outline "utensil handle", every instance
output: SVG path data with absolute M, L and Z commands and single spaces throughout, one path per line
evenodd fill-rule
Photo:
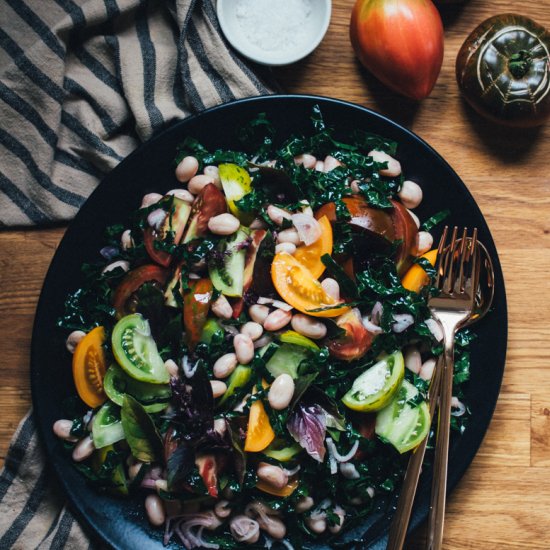
M 439 412 L 432 484 L 432 491 L 428 525 L 429 523 L 426 550 L 440 550 L 442 546 L 445 513 L 449 447 L 450 424 L 454 363 L 454 335 L 456 327 L 442 323 L 445 335 L 444 366 L 442 376 L 439 400 Z
M 390 528 L 388 542 L 386 550 L 402 550 L 406 536 L 418 483 L 424 458 L 429 435 L 427 436 L 410 456 L 407 468 L 401 489 L 395 513 Z M 444 362 L 441 356 L 437 362 L 431 383 L 429 393 L 429 404 L 430 418 L 433 419 L 440 393 L 440 387 Z

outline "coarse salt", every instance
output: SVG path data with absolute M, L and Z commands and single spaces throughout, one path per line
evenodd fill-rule
M 283 53 L 297 49 L 303 46 L 311 31 L 308 27 L 313 22 L 312 13 L 312 0 L 237 0 L 236 15 L 243 37 L 249 42 L 263 51 Z

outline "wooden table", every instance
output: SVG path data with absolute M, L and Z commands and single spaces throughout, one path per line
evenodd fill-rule
M 494 14 L 517 10 L 550 28 L 550 0 L 517 3 L 509 0 L 472 0 L 463 6 L 447 6 L 442 11 L 445 27 L 445 58 L 439 79 L 431 96 L 418 105 L 390 92 L 362 69 L 355 59 L 348 38 L 348 25 L 352 0 L 334 0 L 332 22 L 327 36 L 316 52 L 303 62 L 273 72 L 286 91 L 331 96 L 358 103 L 382 112 L 416 132 L 444 156 L 468 186 L 485 216 L 497 245 L 505 276 L 509 308 L 509 348 L 502 390 L 493 420 L 481 449 L 449 502 L 445 538 L 445 549 L 549 549 L 550 543 L 550 367 L 547 345 L 550 340 L 550 126 L 529 131 L 507 130 L 490 124 L 475 114 L 459 97 L 454 75 L 454 63 L 457 51 L 468 33 L 482 20 Z M 2 337 L 0 404 L 0 460 L 4 459 L 11 435 L 30 405 L 29 372 L 29 352 L 34 311 L 44 275 L 65 228 L 61 227 L 37 230 L 0 231 L 0 333 Z M 421 531 L 409 541 L 408 548 L 420 548 Z

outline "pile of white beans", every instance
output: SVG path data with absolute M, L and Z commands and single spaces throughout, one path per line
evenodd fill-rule
M 313 340 L 323 339 L 327 333 L 326 324 L 318 318 L 294 312 L 291 306 L 279 300 L 262 298 L 248 308 L 249 321 L 233 330 L 239 331 L 233 336 L 233 350 L 217 359 L 213 366 L 214 379 L 210 381 L 214 398 L 220 398 L 227 390 L 226 380 L 238 365 L 247 365 L 254 359 L 256 349 L 270 341 L 273 334 L 289 326 L 298 333 Z M 223 499 L 218 500 L 210 513 L 210 523 L 203 517 L 201 525 L 213 530 L 228 518 L 230 531 L 235 540 L 244 544 L 257 543 L 261 530 L 275 539 L 283 539 L 286 534 L 286 527 L 279 514 L 260 501 L 254 501 L 248 504 L 243 514 L 232 516 L 231 491 L 225 491 Z M 198 174 L 199 162 L 194 156 L 187 156 L 177 165 L 175 176 L 186 188 L 172 190 L 167 193 L 191 204 L 206 185 L 212 184 L 222 189 L 217 166 L 205 166 L 202 174 Z M 313 533 L 320 534 L 327 530 L 336 534 L 344 525 L 345 513 L 341 507 L 326 500 L 316 505 L 310 496 L 299 499 L 295 509 L 298 514 L 306 514 L 305 523 Z M 63 419 L 53 424 L 53 431 L 59 438 L 75 444 L 71 458 L 77 462 L 87 459 L 95 449 L 91 433 L 78 441 L 71 434 L 72 421 Z M 154 482 L 156 492 L 146 495 L 145 508 L 150 523 L 155 526 L 164 525 L 167 516 L 166 503 L 157 493 L 168 489 L 164 473 L 160 470 Z M 288 407 L 294 394 L 295 382 L 289 374 L 280 374 L 271 384 L 268 393 L 269 406 L 276 411 Z M 260 461 L 256 469 L 257 478 L 276 489 L 284 488 L 293 473 L 279 466 Z M 398 193 L 399 198 L 419 227 L 418 217 L 411 210 L 419 206 L 423 197 L 420 185 L 405 179 Z M 413 346 L 405 350 L 406 367 L 427 380 L 431 378 L 435 364 L 435 358 L 422 363 L 419 350 Z M 227 236 L 235 233 L 240 227 L 240 220 L 229 212 L 212 217 L 208 222 L 208 228 L 213 234 Z M 294 158 L 296 164 L 312 170 L 329 172 L 342 164 L 331 155 L 319 160 L 308 152 Z M 277 232 L 276 253 L 285 252 L 293 255 L 301 243 L 300 234 L 294 226 Z M 383 152 L 374 150 L 368 154 L 378 163 L 387 163 L 387 168 L 380 170 L 380 175 L 396 177 L 401 174 L 400 162 Z M 229 320 L 233 314 L 232 306 L 224 295 L 220 295 L 211 305 L 212 313 L 221 320 Z M 292 213 L 274 205 L 268 205 L 266 212 L 271 221 L 280 227 L 285 220 L 292 220 Z M 433 247 L 433 237 L 428 231 L 418 231 L 415 253 L 420 256 Z M 326 277 L 321 283 L 324 291 L 336 300 L 340 300 L 340 289 L 337 281 Z M 83 331 L 73 331 L 66 340 L 67 349 L 72 353 L 85 335 Z M 130 457 L 127 464 L 129 479 L 135 479 L 143 463 Z M 142 199 L 141 208 L 150 207 L 162 199 L 163 195 L 149 192 Z M 121 235 L 121 248 L 126 251 L 135 245 L 130 229 Z M 128 271 L 131 265 L 125 261 L 115 261 L 106 266 L 102 273 L 118 268 Z M 169 360 L 164 363 L 171 376 L 177 377 L 181 374 L 175 361 Z M 327 526 L 327 511 L 329 507 L 340 520 L 339 524 Z M 162 213 L 153 210 L 147 219 L 152 226 L 159 222 Z M 226 428 L 225 419 L 217 418 L 214 429 L 223 434 Z M 358 181 L 348 181 L 352 195 L 360 192 Z M 306 201 L 302 201 L 304 206 L 301 212 L 313 218 L 313 212 Z M 254 229 L 265 227 L 263 220 L 255 219 L 250 227 Z M 93 417 L 90 412 L 87 428 L 90 433 Z M 453 402 L 458 409 L 462 405 L 455 397 Z M 235 410 L 242 410 L 244 401 Z M 189 508 L 186 513 L 199 512 Z

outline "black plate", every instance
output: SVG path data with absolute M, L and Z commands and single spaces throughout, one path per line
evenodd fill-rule
M 74 392 L 69 357 L 64 346 L 64 335 L 56 326 L 56 319 L 62 314 L 65 295 L 81 285 L 80 265 L 86 261 L 97 260 L 103 229 L 110 224 L 124 221 L 139 205 L 143 194 L 152 191 L 165 191 L 178 186 L 174 176 L 173 159 L 176 145 L 187 135 L 196 137 L 208 147 L 235 148 L 234 131 L 260 112 L 266 112 L 282 139 L 296 132 L 309 132 L 311 108 L 318 103 L 327 123 L 336 128 L 342 137 L 355 128 L 362 128 L 396 140 L 399 144 L 398 155 L 408 179 L 418 181 L 423 187 L 425 200 L 417 211 L 421 220 L 445 208 L 452 208 L 449 223 L 479 228 L 479 236 L 492 257 L 496 273 L 496 290 L 493 311 L 474 328 L 479 337 L 472 346 L 472 376 L 467 392 L 467 400 L 472 410 L 472 421 L 464 436 L 453 439 L 450 452 L 449 487 L 454 487 L 472 460 L 488 427 L 497 399 L 504 369 L 507 337 L 507 312 L 503 278 L 494 243 L 482 214 L 466 187 L 449 165 L 427 144 L 411 132 L 382 116 L 359 106 L 331 99 L 307 96 L 271 96 L 240 101 L 215 108 L 177 124 L 152 139 L 132 154 L 106 177 L 85 204 L 69 227 L 55 255 L 47 275 L 37 309 L 33 335 L 31 364 L 32 390 L 35 414 L 49 459 L 77 513 L 103 540 L 116 548 L 162 548 L 161 533 L 150 528 L 143 515 L 142 502 L 119 500 L 97 494 L 71 464 L 52 432 L 53 422 L 63 416 L 62 401 Z M 364 531 L 373 520 L 378 519 L 361 547 L 384 548 L 383 538 L 390 521 L 385 517 L 373 518 L 353 534 Z M 411 525 L 413 529 L 426 518 L 429 498 L 429 480 L 425 477 L 421 483 Z

